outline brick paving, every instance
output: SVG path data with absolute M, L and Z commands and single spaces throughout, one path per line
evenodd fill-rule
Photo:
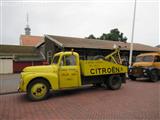
M 19 119 L 28 120 L 72 120 L 70 119 L 77 120 L 89 120 L 87 119 L 98 120 L 102 119 L 111 120 L 160 120 L 160 82 L 155 83 L 142 81 L 133 81 L 127 80 L 127 84 L 123 85 L 121 89 L 116 91 L 106 90 L 102 88 L 95 88 L 87 87 L 83 89 L 74 90 L 68 91 L 64 91 L 53 93 L 52 94 L 49 99 L 45 100 L 46 101 L 32 102 L 28 101 L 24 93 L 3 95 L 0 95 L 0 120 L 15 120 Z

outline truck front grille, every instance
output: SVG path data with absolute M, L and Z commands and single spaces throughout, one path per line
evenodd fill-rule
M 137 67 L 135 67 L 132 72 L 134 74 L 143 74 L 143 68 Z

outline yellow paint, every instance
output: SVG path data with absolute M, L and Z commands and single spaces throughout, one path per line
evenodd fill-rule
M 139 67 L 141 66 L 145 67 L 149 67 L 153 65 L 153 62 L 136 62 L 132 65 L 135 67 Z
M 60 88 L 75 87 L 82 85 L 79 83 L 81 83 L 80 80 L 80 71 L 79 66 L 69 66 L 71 67 L 65 66 L 61 66 L 59 69 L 59 76 Z
M 116 63 L 109 62 L 102 60 L 83 60 L 79 63 L 82 63 L 80 64 L 81 66 L 81 70 L 83 75 L 86 76 L 102 75 L 112 74 L 127 73 L 127 67 L 119 64 L 114 64 Z

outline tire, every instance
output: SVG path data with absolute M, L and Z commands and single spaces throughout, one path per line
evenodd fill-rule
M 129 78 L 133 81 L 137 80 L 135 79 L 137 78 L 131 75 L 129 75 Z
M 109 87 L 108 88 L 112 90 L 116 90 L 120 89 L 122 84 L 122 80 L 120 76 L 118 75 L 111 75 L 107 81 L 106 84 L 108 85 L 105 85 Z
M 96 60 L 105 60 L 104 56 L 100 55 L 95 56 L 93 59 Z
M 37 79 L 35 80 L 30 83 L 29 84 L 27 90 L 27 95 L 30 100 L 35 101 L 43 100 L 47 98 L 49 94 L 49 86 L 48 82 L 44 81 L 46 80 L 41 79 Z
M 157 82 L 159 78 L 156 70 L 152 70 L 150 73 L 150 80 L 153 82 Z

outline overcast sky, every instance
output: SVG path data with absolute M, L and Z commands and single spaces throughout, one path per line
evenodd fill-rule
M 44 0 L 45 2 L 41 0 L 27 0 L 32 2 L 28 2 L 21 0 L 12 1 L 6 0 L 1 0 L 1 10 L 0 14 L 1 18 L 0 31 L 1 40 L 1 44 L 19 44 L 19 38 L 21 34 L 24 34 L 24 29 L 26 25 L 26 13 L 29 12 L 29 23 L 31 30 L 31 34 L 34 35 L 42 36 L 46 34 L 65 36 L 80 37 L 84 38 L 90 34 L 94 34 L 97 38 L 103 33 L 108 33 L 112 28 L 117 28 L 127 36 L 129 43 L 131 40 L 131 35 L 133 14 L 134 0 L 76 0 L 65 2 L 65 0 L 58 0 L 54 2 Z M 159 35 L 159 5 L 158 0 L 137 0 L 137 5 L 136 18 L 135 29 L 134 42 L 154 46 L 160 44 Z

